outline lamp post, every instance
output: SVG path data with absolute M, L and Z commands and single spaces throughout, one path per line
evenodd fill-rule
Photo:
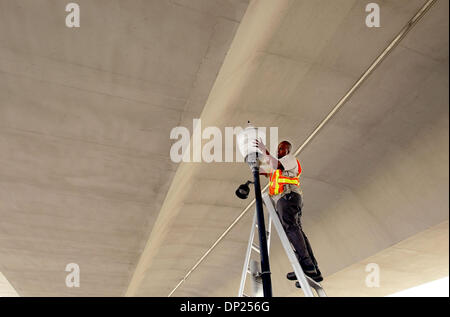
M 260 163 L 259 159 L 262 154 L 258 148 L 253 145 L 254 140 L 262 136 L 255 127 L 249 124 L 247 128 L 242 131 L 237 137 L 240 152 L 251 168 L 254 180 L 255 196 L 259 239 L 259 243 L 261 266 L 261 276 L 263 287 L 263 291 L 264 297 L 272 297 L 272 290 L 267 242 L 266 230 L 263 209 L 259 170 Z

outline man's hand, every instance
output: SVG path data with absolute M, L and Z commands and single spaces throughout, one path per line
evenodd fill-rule
M 269 151 L 267 149 L 261 139 L 255 139 L 254 142 L 254 146 L 258 148 L 263 154 L 270 155 Z

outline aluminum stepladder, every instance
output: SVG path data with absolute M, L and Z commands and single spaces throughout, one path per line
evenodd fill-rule
M 268 227 L 266 231 L 267 237 L 268 252 L 270 252 L 270 247 L 272 223 L 273 224 L 291 264 L 293 268 L 299 283 L 306 297 L 314 297 L 312 289 L 314 289 L 319 297 L 325 297 L 327 296 L 320 283 L 316 282 L 309 277 L 305 275 L 297 258 L 293 248 L 290 243 L 277 214 L 272 200 L 266 192 L 263 196 L 263 200 L 268 212 Z M 256 269 L 254 265 L 250 265 L 251 255 L 252 250 L 259 253 L 259 247 L 254 242 L 255 229 L 257 228 L 257 224 L 256 211 L 253 219 L 251 231 L 245 258 L 243 270 L 241 278 L 240 287 L 238 297 L 251 297 L 244 293 L 247 275 L 253 275 L 254 283 L 257 278 L 259 268 Z

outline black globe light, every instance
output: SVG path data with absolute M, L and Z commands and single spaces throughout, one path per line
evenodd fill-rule
M 254 182 L 248 181 L 244 184 L 241 184 L 237 190 L 236 191 L 236 196 L 240 198 L 241 199 L 247 199 L 250 192 L 250 189 L 249 184 L 251 184 Z

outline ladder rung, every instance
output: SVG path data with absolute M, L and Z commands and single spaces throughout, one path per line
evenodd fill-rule
M 252 249 L 259 253 L 260 251 L 259 247 L 253 243 L 252 244 Z

